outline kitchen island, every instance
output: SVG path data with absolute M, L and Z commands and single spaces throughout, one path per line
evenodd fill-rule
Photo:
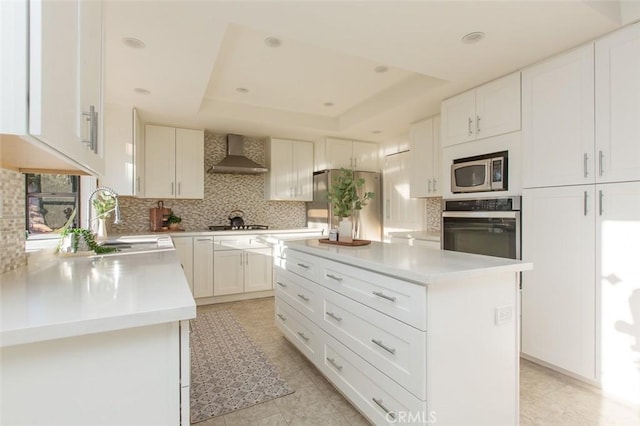
M 190 368 L 188 320 L 196 316 L 195 304 L 174 249 L 101 256 L 73 257 L 44 256 L 27 267 L 0 276 L 0 424 L 95 425 L 133 424 L 140 425 L 166 425 L 189 424 L 189 380 Z
M 513 260 L 417 247 L 373 242 L 368 246 L 350 247 L 322 244 L 315 239 L 288 243 L 276 274 L 276 323 L 285 336 L 374 424 L 513 425 L 518 424 L 519 373 L 519 271 L 532 268 L 531 264 Z

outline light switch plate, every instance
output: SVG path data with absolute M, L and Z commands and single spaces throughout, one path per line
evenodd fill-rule
M 508 323 L 512 321 L 514 316 L 514 310 L 512 305 L 506 305 L 508 306 L 495 307 L 495 325 L 499 326 Z

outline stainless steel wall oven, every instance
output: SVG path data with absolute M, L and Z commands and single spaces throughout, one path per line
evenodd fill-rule
M 521 259 L 521 197 L 511 197 L 480 199 L 443 200 L 442 225 L 442 249 L 515 259 Z

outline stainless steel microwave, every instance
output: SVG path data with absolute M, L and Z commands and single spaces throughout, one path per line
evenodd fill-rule
M 451 169 L 451 189 L 452 193 L 463 193 L 493 191 L 504 191 L 508 190 L 507 169 L 508 151 L 501 152 L 454 160 Z

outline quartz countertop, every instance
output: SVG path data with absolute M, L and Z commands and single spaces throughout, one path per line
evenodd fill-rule
M 413 239 L 429 241 L 440 242 L 441 238 L 441 233 L 425 231 L 416 230 L 412 231 L 406 231 L 390 232 L 387 234 L 391 237 Z
M 0 276 L 0 347 L 103 332 L 195 318 L 196 305 L 174 249 L 148 252 L 114 255 L 78 257 L 41 256 L 26 267 Z
M 435 249 L 427 247 L 373 242 L 368 245 L 355 247 L 324 244 L 320 243 L 316 240 L 303 240 L 287 242 L 287 249 L 293 250 L 320 257 L 420 284 L 425 285 L 456 279 L 475 276 L 489 272 L 515 272 L 532 269 L 534 264 L 516 260 Z

